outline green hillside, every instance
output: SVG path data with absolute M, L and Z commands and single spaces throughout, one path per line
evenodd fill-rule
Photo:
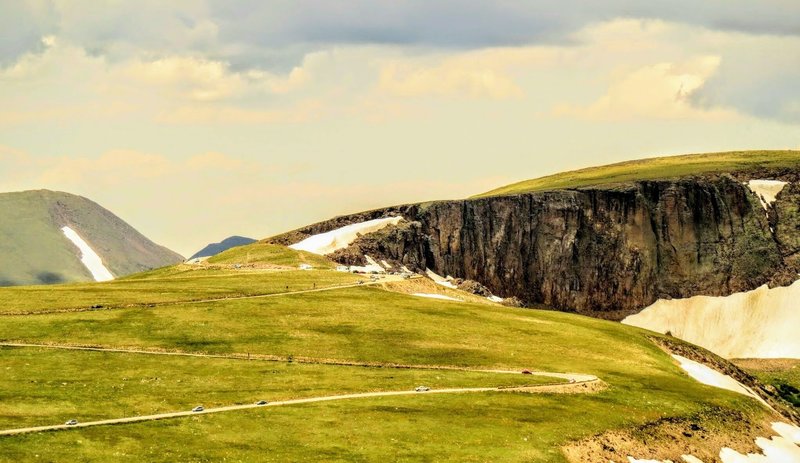
M 208 262 L 214 264 L 268 264 L 280 266 L 289 266 L 296 267 L 301 264 L 307 264 L 317 268 L 333 268 L 336 264 L 325 257 L 304 251 L 298 251 L 284 246 L 262 242 L 257 242 L 251 244 L 235 247 L 211 257 Z
M 562 445 L 610 430 L 623 430 L 664 419 L 691 418 L 717 430 L 731 416 L 758 423 L 768 413 L 750 398 L 701 385 L 686 375 L 642 330 L 615 323 L 562 313 L 428 299 L 387 291 L 380 282 L 357 285 L 358 276 L 331 271 L 196 269 L 181 265 L 109 283 L 58 286 L 53 294 L 30 288 L 10 288 L 0 291 L 0 307 L 28 307 L 29 315 L 0 314 L 0 429 L 62 423 L 73 418 L 80 422 L 238 404 L 366 392 L 409 391 L 421 384 L 432 388 L 509 387 L 566 384 L 563 380 L 518 374 L 496 374 L 489 370 L 573 372 L 598 376 L 606 386 L 595 392 L 567 388 L 564 394 L 500 391 L 372 397 L 232 411 L 150 421 L 0 437 L 0 456 L 9 461 L 83 461 L 452 461 L 565 462 Z M 93 309 L 84 306 L 90 301 L 104 298 L 117 304 Z M 118 351 L 57 350 L 53 347 L 87 346 Z M 8 343 L 25 343 L 51 347 L 11 347 Z M 78 311 L 58 312 L 63 307 L 84 307 Z M 231 298 L 242 293 L 257 297 Z
M 83 238 L 102 259 L 105 266 L 116 276 L 122 276 L 180 262 L 181 256 L 152 242 L 112 213 L 86 198 L 66 193 L 46 190 L 38 190 L 10 193 L 0 193 L 0 214 L 4 218 L 0 223 L 0 286 L 46 284 L 92 280 L 91 274 L 80 261 L 80 251 L 63 234 L 60 227 L 69 226 Z
M 738 151 L 729 152 L 660 157 L 630 161 L 560 173 L 507 185 L 475 196 L 480 197 L 517 194 L 548 190 L 574 188 L 641 180 L 650 180 L 722 172 L 728 172 L 762 168 L 788 167 L 793 168 L 800 166 L 800 151 Z

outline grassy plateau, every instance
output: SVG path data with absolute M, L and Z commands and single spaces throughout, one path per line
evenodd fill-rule
M 328 270 L 278 270 L 257 272 L 229 267 L 193 267 L 180 265 L 108 283 L 3 289 L 0 294 L 0 342 L 144 350 L 152 353 L 79 351 L 39 347 L 1 347 L 0 357 L 0 428 L 4 429 L 131 416 L 237 404 L 374 391 L 408 391 L 419 385 L 440 388 L 515 386 L 549 383 L 554 379 L 535 376 L 418 368 L 413 366 L 477 369 L 533 370 L 595 374 L 608 386 L 593 394 L 490 392 L 364 398 L 236 411 L 136 423 L 0 437 L 1 461 L 455 461 L 566 462 L 560 449 L 565 443 L 612 429 L 623 429 L 667 417 L 687 416 L 712 407 L 740 411 L 757 418 L 764 413 L 755 402 L 742 396 L 704 386 L 686 376 L 669 356 L 647 340 L 645 331 L 615 323 L 562 313 L 427 299 L 385 290 L 380 286 L 335 287 L 355 282 L 359 277 Z M 50 313 L 54 309 L 85 306 L 99 302 L 119 308 Z M 323 291 L 285 294 L 287 284 L 291 289 L 331 287 Z M 244 247 L 228 251 L 230 264 L 240 260 Z M 272 293 L 274 297 L 231 299 L 227 296 Z M 215 357 L 164 355 L 157 352 L 219 355 Z M 364 363 L 372 366 L 333 365 L 337 363 Z M 274 256 L 286 253 L 259 247 Z M 390 368 L 398 363 L 412 368 Z
M 481 197 L 518 194 L 550 190 L 576 188 L 643 180 L 652 180 L 704 174 L 739 171 L 760 168 L 771 168 L 780 167 L 795 168 L 800 166 L 800 151 L 745 151 L 714 153 L 650 158 L 570 171 L 510 184 L 475 196 Z

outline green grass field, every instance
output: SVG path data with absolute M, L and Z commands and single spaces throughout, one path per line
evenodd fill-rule
M 229 355 L 266 355 L 332 361 L 519 370 L 524 369 L 595 374 L 609 386 L 597 394 L 539 394 L 495 392 L 371 398 L 230 412 L 142 423 L 0 437 L 0 460 L 31 461 L 465 461 L 563 462 L 560 447 L 571 440 L 668 417 L 686 416 L 713 407 L 741 410 L 757 419 L 764 411 L 751 399 L 701 385 L 684 374 L 669 356 L 650 342 L 644 331 L 615 323 L 562 313 L 467 303 L 443 302 L 390 292 L 377 287 L 359 287 L 265 298 L 162 305 L 159 298 L 177 301 L 183 288 L 187 299 L 228 289 L 240 292 L 257 283 L 259 291 L 278 291 L 290 277 L 307 286 L 312 279 L 355 278 L 332 271 L 239 273 L 226 270 L 190 271 L 177 266 L 109 284 L 56 286 L 62 297 L 30 287 L 0 292 L 0 307 L 26 300 L 27 307 L 69 306 L 94 299 L 85 295 L 120 285 L 120 301 L 155 300 L 153 307 L 18 316 L 0 315 L 0 341 L 81 345 Z M 2 348 L 0 354 L 0 428 L 59 423 L 72 417 L 82 421 L 188 409 L 195 405 L 213 406 L 267 400 L 383 390 L 406 390 L 419 384 L 437 387 L 501 386 L 550 380 L 523 375 L 495 375 L 471 372 L 385 368 L 137 354 L 70 351 L 36 348 Z
M 481 197 L 518 194 L 550 190 L 585 187 L 634 181 L 660 179 L 720 172 L 729 172 L 764 167 L 787 167 L 796 168 L 800 163 L 800 151 L 741 151 L 651 158 L 576 170 L 519 182 L 498 188 L 475 196 Z
M 308 252 L 294 250 L 284 246 L 260 242 L 232 248 L 210 258 L 208 262 L 212 264 L 245 264 L 254 263 L 278 265 L 295 267 L 301 264 L 307 264 L 317 268 L 326 269 L 335 268 L 336 264 L 325 257 Z
M 356 283 L 360 278 L 352 274 L 330 271 L 256 271 L 207 268 L 199 266 L 180 265 L 103 283 L 85 283 L 57 285 L 0 288 L 0 314 L 29 313 L 71 309 L 86 309 L 99 304 L 105 308 L 129 305 L 148 305 L 218 298 L 273 294 Z

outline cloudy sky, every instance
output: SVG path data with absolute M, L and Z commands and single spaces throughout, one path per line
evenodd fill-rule
M 234 233 L 260 238 L 334 215 L 397 203 L 469 196 L 510 182 L 584 166 L 658 155 L 759 148 L 800 149 L 800 3 L 795 0 L 528 0 L 403 0 L 126 1 L 74 0 L 0 0 L 0 191 L 47 188 L 85 195 L 116 213 L 152 239 L 185 255 Z

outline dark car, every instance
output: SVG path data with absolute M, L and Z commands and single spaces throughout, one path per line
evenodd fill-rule
M 425 392 L 430 391 L 430 388 L 426 386 L 419 386 L 415 388 L 416 393 L 417 392 Z
M 261 400 L 257 402 L 256 401 L 255 405 L 264 405 L 268 404 L 268 401 L 264 400 Z
M 532 372 L 529 370 L 525 369 L 521 371 L 522 374 L 527 375 L 532 375 Z

